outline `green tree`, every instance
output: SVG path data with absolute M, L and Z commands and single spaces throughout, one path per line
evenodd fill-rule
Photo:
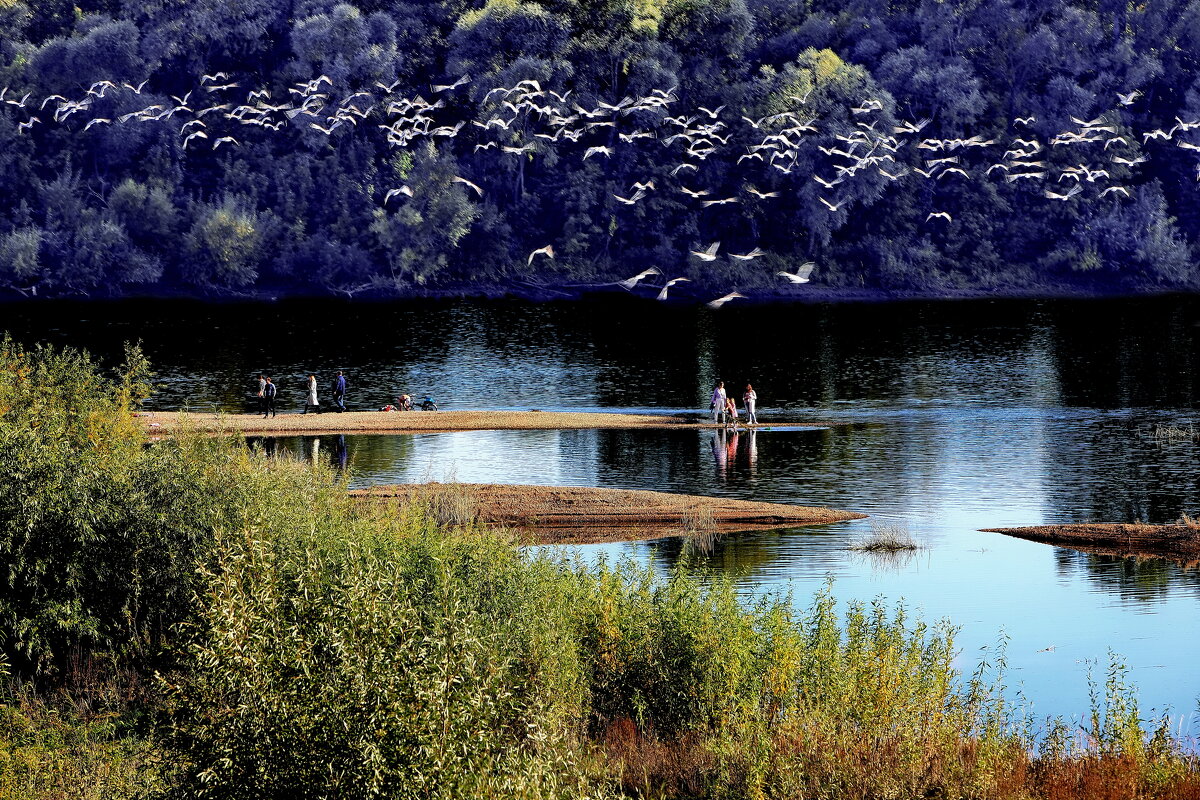
M 195 215 L 195 221 L 185 238 L 186 259 L 183 268 L 185 278 L 196 285 L 212 288 L 241 288 L 252 285 L 258 273 L 260 232 L 257 216 L 228 198 L 222 205 L 203 206 Z
M 412 163 L 411 172 L 399 172 L 395 177 L 410 186 L 413 196 L 402 203 L 396 211 L 378 210 L 371 229 L 376 238 L 376 245 L 390 271 L 390 282 L 396 286 L 425 284 L 444 270 L 452 253 L 479 213 L 474 203 L 475 192 L 454 180 L 457 175 L 457 167 L 452 157 L 430 143 L 421 147 Z

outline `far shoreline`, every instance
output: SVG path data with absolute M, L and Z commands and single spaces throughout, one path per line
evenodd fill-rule
M 429 301 L 513 301 L 533 303 L 573 303 L 602 302 L 615 299 L 632 299 L 672 307 L 699 306 L 716 294 L 728 291 L 732 285 L 686 286 L 662 304 L 655 301 L 659 285 L 638 286 L 629 292 L 612 283 L 562 284 L 541 284 L 525 281 L 512 281 L 498 284 L 366 289 L 351 295 L 336 292 L 290 291 L 284 287 L 262 288 L 247 292 L 225 291 L 191 291 L 182 287 L 104 296 L 72 295 L 28 297 L 12 291 L 0 291 L 0 306 L 31 307 L 61 303 L 88 304 L 165 301 L 218 305 L 274 303 L 314 303 L 375 304 Z M 1057 286 L 986 288 L 981 287 L 935 288 L 834 287 L 808 283 L 802 286 L 734 287 L 746 297 L 732 306 L 918 303 L 922 302 L 1023 301 L 1153 299 L 1171 297 L 1189 298 L 1200 297 L 1200 287 L 1130 287 L 1062 284 Z

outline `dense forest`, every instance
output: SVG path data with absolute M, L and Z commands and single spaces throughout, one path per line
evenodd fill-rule
M 654 266 L 637 291 L 659 292 L 667 278 L 688 278 L 671 295 L 705 297 L 713 291 L 805 293 L 818 286 L 843 291 L 1123 291 L 1196 288 L 1200 182 L 1200 0 L 1163 0 L 1136 6 L 1111 0 L 541 0 L 202 0 L 0 0 L 0 296 L 191 294 L 207 296 L 376 295 L 578 287 L 614 283 Z

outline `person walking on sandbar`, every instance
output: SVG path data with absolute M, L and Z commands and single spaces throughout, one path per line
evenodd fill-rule
M 343 372 L 339 370 L 334 386 L 333 394 L 335 403 L 339 413 L 346 411 L 345 402 L 345 398 L 347 387 L 347 383 Z
M 307 379 L 306 387 L 307 391 L 305 403 L 304 414 L 308 413 L 309 408 L 312 407 L 316 413 L 320 413 L 318 397 L 317 380 L 315 374 L 310 374 Z
M 724 424 L 726 414 L 727 402 L 727 397 L 723 381 L 717 381 L 711 399 L 712 424 L 717 425 Z
M 276 413 L 275 408 L 275 402 L 277 394 L 277 388 L 268 375 L 265 379 L 263 399 L 263 418 L 270 416 L 274 417 Z
M 258 388 L 256 396 L 259 398 L 259 406 L 258 410 L 260 413 L 264 413 L 266 408 L 265 391 L 267 380 L 265 374 L 260 374 L 258 377 Z

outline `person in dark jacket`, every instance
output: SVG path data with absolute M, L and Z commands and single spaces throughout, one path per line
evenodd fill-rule
M 343 372 L 339 370 L 333 389 L 334 400 L 339 413 L 346 411 L 345 402 L 345 398 L 347 386 L 346 380 Z
M 275 402 L 277 394 L 277 387 L 268 375 L 265 379 L 265 385 L 263 391 L 263 418 L 270 416 L 274 417 L 276 413 L 275 408 Z

